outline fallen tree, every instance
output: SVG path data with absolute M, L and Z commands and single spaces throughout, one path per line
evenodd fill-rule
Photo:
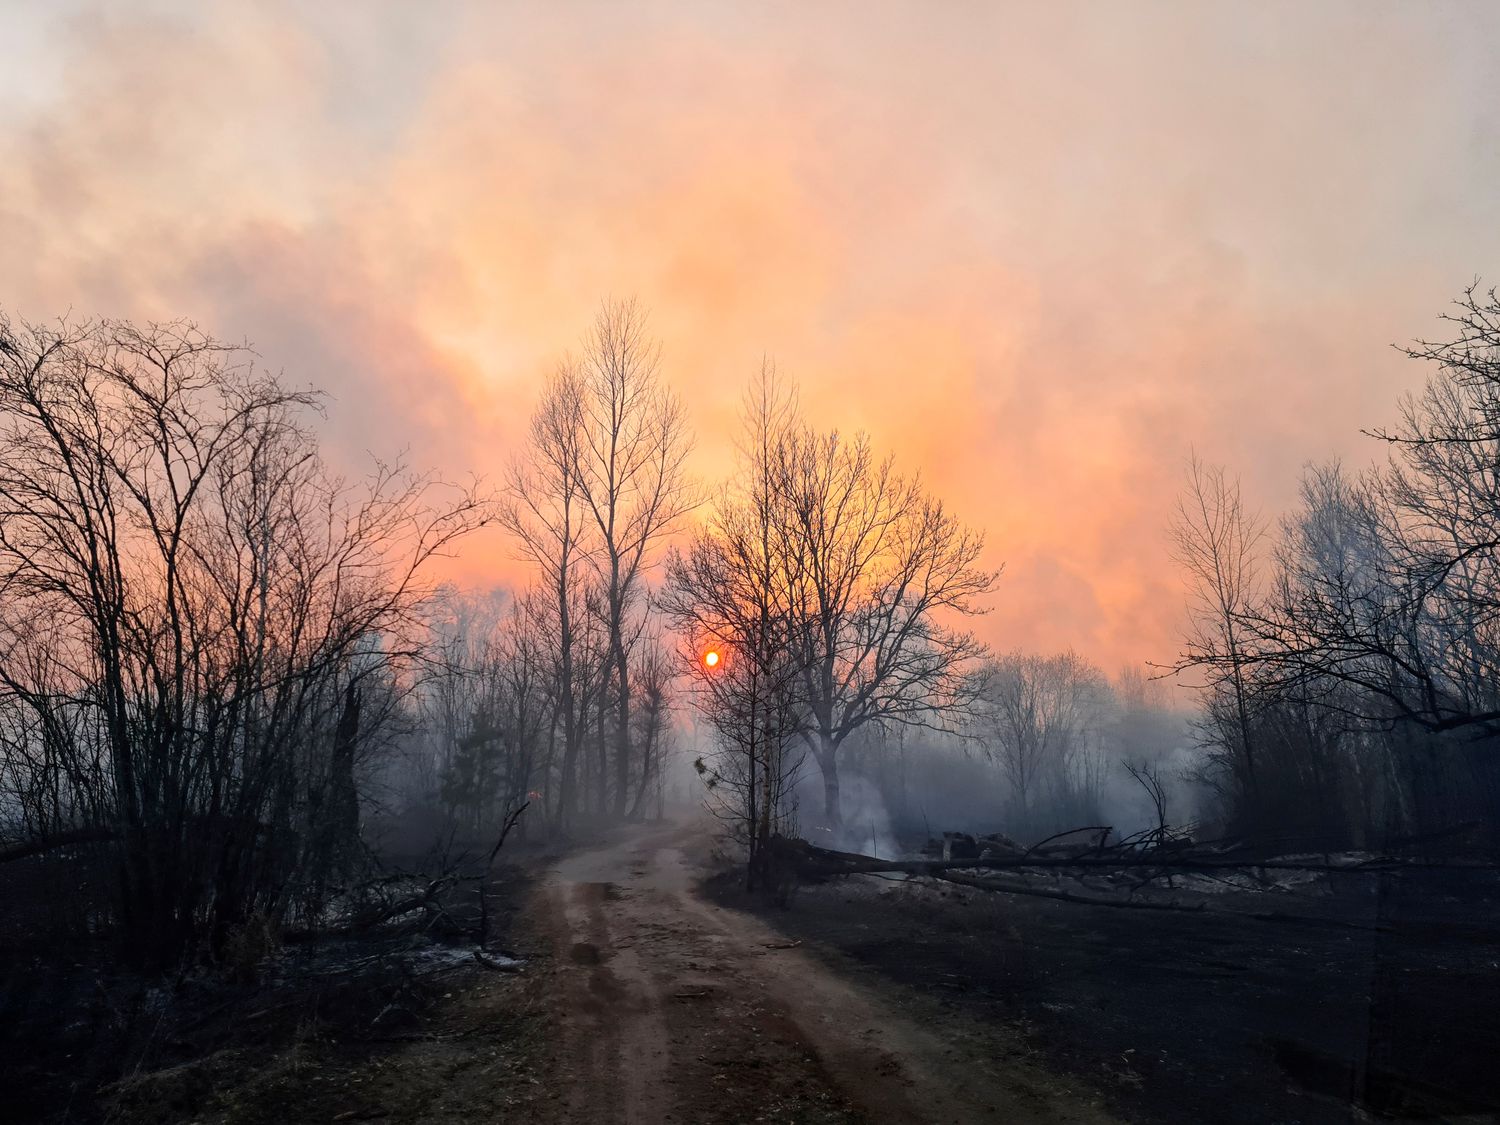
M 489 878 L 503 845 L 531 802 L 524 802 L 507 812 L 496 840 L 487 853 L 477 857 L 466 853 L 446 863 L 437 874 L 429 876 L 397 871 L 344 890 L 341 895 L 360 901 L 342 921 L 330 925 L 320 919 L 320 924 L 291 929 L 282 933 L 282 941 L 293 943 L 366 933 L 379 928 L 394 927 L 451 934 L 474 934 L 481 950 L 487 945 L 490 934 Z M 458 918 L 451 893 L 465 886 L 475 886 L 477 895 L 477 920 Z
M 1147 890 L 1176 890 L 1175 877 L 1207 879 L 1236 890 L 1287 893 L 1289 889 L 1275 878 L 1299 874 L 1315 877 L 1367 877 L 1417 870 L 1495 871 L 1497 864 L 1484 859 L 1437 858 L 1397 847 L 1375 855 L 1296 854 L 1265 856 L 1265 841 L 1225 840 L 1198 844 L 1158 829 L 1109 842 L 1113 830 L 1102 825 L 1061 833 L 1026 850 L 1003 837 L 971 837 L 950 833 L 928 845 L 929 858 L 884 859 L 819 847 L 804 840 L 776 837 L 773 843 L 777 864 L 806 882 L 856 875 L 903 874 L 911 878 L 930 878 L 984 892 L 1037 897 L 1085 905 L 1146 910 L 1220 913 L 1267 921 L 1311 921 L 1302 916 L 1274 911 L 1211 910 L 1205 900 L 1186 902 L 1177 898 L 1138 897 Z M 1410 846 L 1432 844 L 1432 836 L 1405 842 Z M 978 850 L 985 841 L 1001 841 L 983 848 L 981 855 L 958 854 Z M 962 848 L 952 847 L 955 837 L 965 842 Z
M 1016 856 L 987 856 L 971 858 L 884 859 L 821 848 L 806 841 L 779 837 L 776 842 L 779 856 L 802 872 L 818 877 L 866 873 L 905 873 L 933 875 L 952 870 L 971 869 L 1032 871 L 1076 869 L 1086 871 L 1153 871 L 1184 873 L 1210 872 L 1297 871 L 1336 874 L 1365 874 L 1408 868 L 1492 868 L 1496 865 L 1485 861 L 1430 860 L 1385 853 L 1340 861 L 1328 860 L 1225 858 L 1220 855 L 1199 856 L 1191 853 L 1152 854 L 1121 847 L 1092 849 L 1084 854 L 1055 855 L 1036 851 Z
M 22 860 L 74 845 L 110 842 L 120 839 L 120 832 L 113 827 L 84 827 L 56 833 L 49 836 L 37 837 L 0 845 L 0 864 Z

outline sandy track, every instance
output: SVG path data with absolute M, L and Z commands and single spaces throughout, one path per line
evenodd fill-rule
M 850 980 L 784 939 L 748 915 L 708 904 L 694 892 L 702 829 L 694 824 L 640 828 L 604 846 L 570 856 L 553 866 L 536 890 L 537 923 L 555 949 L 549 991 L 558 1030 L 555 1088 L 559 1121 L 612 1123 L 802 1121 L 1089 1123 L 1110 1121 L 1087 1092 L 1040 1070 L 991 1034 L 942 1016 L 918 997 Z

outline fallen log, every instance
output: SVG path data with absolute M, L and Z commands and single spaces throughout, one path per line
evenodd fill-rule
M 966 875 L 947 872 L 938 872 L 933 877 L 947 882 L 995 893 L 1003 893 L 1045 898 L 1080 904 L 1118 908 L 1189 912 L 1202 912 L 1206 906 L 1205 902 L 1189 905 L 1172 902 L 1155 902 L 1144 900 L 1102 898 L 1046 888 L 1021 886 L 997 880 L 988 880 Z
M 479 876 L 467 877 L 449 873 L 431 880 L 422 891 L 394 900 L 388 900 L 367 905 L 341 925 L 296 927 L 283 930 L 279 939 L 286 944 L 297 944 L 334 937 L 346 937 L 370 931 L 394 919 L 421 911 L 428 922 L 435 916 L 445 914 L 441 901 L 442 895 L 459 883 L 477 880 Z
M 1162 855 L 1134 850 L 1091 849 L 1089 854 L 1072 856 L 1026 855 L 977 858 L 891 860 L 822 848 L 803 841 L 778 837 L 772 840 L 779 853 L 797 866 L 824 875 L 889 873 L 932 874 L 952 869 L 1150 871 L 1185 873 L 1227 871 L 1280 871 L 1356 875 L 1404 869 L 1468 869 L 1493 866 L 1485 863 L 1454 861 L 1425 861 L 1385 855 L 1344 863 L 1305 861 L 1198 859 L 1173 849 Z
M 927 877 L 986 892 L 1043 898 L 1084 905 L 1233 917 L 1253 921 L 1307 925 L 1327 925 L 1357 930 L 1382 931 L 1385 926 L 1270 911 L 1249 911 L 1211 908 L 1207 902 L 1187 903 L 1122 897 L 1108 898 L 970 874 L 975 869 L 1021 872 L 1041 870 L 1080 879 L 1092 870 L 1148 870 L 1163 874 L 1234 869 L 1248 874 L 1259 869 L 1369 874 L 1390 870 L 1392 866 L 1460 866 L 1456 864 L 1407 863 L 1388 856 L 1349 865 L 1259 862 L 1185 861 L 1180 859 L 1076 858 L 1066 859 L 1028 858 L 937 860 L 881 860 L 858 854 L 820 848 L 803 841 L 777 837 L 773 841 L 781 856 L 802 871 L 823 877 L 895 873 Z M 1145 884 L 1137 883 L 1132 892 Z
M 12 862 L 76 844 L 112 842 L 120 837 L 119 831 L 111 827 L 85 827 L 0 847 L 0 863 Z

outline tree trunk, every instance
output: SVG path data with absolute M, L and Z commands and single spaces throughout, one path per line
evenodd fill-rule
M 614 814 L 616 818 L 624 818 L 629 787 L 629 779 L 632 744 L 630 725 L 630 712 L 631 708 L 628 660 L 623 642 L 621 619 L 622 609 L 612 608 L 611 630 L 618 681 L 616 746 L 616 790 L 614 802 Z
M 559 622 L 560 688 L 558 705 L 563 721 L 564 749 L 559 791 L 557 823 L 565 831 L 572 818 L 575 801 L 575 777 L 581 742 L 576 707 L 573 660 L 573 633 L 569 603 L 568 571 L 566 559 L 560 570 L 554 593 L 558 600 Z
M 641 777 L 628 818 L 633 821 L 643 818 L 643 811 L 650 783 L 656 773 L 658 752 L 657 718 L 649 708 L 646 714 L 651 715 L 651 721 L 643 748 L 641 764 Z
M 836 757 L 838 746 L 829 735 L 822 735 L 818 752 L 816 756 L 823 778 L 824 786 L 826 827 L 837 830 L 842 824 L 840 789 Z
M 331 866 L 333 872 L 339 876 L 347 874 L 355 852 L 360 830 L 358 797 L 354 775 L 354 762 L 357 745 L 361 712 L 360 692 L 352 678 L 346 687 L 343 707 L 335 730 L 331 769 L 329 819 L 325 826 L 328 836 L 321 862 Z
M 609 766 L 608 723 L 609 706 L 607 683 L 601 684 L 595 719 L 597 725 L 596 738 L 597 765 L 598 769 L 596 803 L 596 815 L 601 821 L 607 816 L 610 807 L 609 796 L 610 773 Z

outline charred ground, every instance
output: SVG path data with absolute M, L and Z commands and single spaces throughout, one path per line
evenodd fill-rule
M 1382 873 L 1291 892 L 1156 892 L 1203 912 L 1157 912 L 994 894 L 917 877 L 861 875 L 798 886 L 786 908 L 740 891 L 742 871 L 709 863 L 700 825 L 631 826 L 562 853 L 516 854 L 491 883 L 493 955 L 512 949 L 526 959 L 525 973 L 496 972 L 473 962 L 470 942 L 444 943 L 410 931 L 298 944 L 269 957 L 252 981 L 205 974 L 153 981 L 112 970 L 106 945 L 16 949 L 0 993 L 10 1115 L 39 1122 L 461 1121 L 484 1117 L 535 1121 L 778 1120 L 821 1122 L 980 1120 L 1199 1122 L 1489 1121 L 1500 1111 L 1500 1087 L 1488 1063 L 1500 1053 L 1500 916 L 1491 872 Z
M 245 951 L 246 965 L 153 978 L 124 971 L 108 942 L 76 943 L 64 950 L 37 944 L 12 930 L 6 968 L 0 976 L 0 1052 L 4 1055 L 7 1120 L 48 1123 L 211 1121 L 245 1123 L 346 1120 L 466 1120 L 473 1112 L 523 1106 L 534 1096 L 546 1032 L 540 997 L 529 977 L 484 967 L 474 959 L 472 938 L 385 927 L 366 934 L 298 943 L 278 950 Z M 521 865 L 498 867 L 488 888 L 493 910 L 491 952 L 520 939 L 518 916 L 532 878 Z
M 1400 1120 L 1492 1120 L 1500 1110 L 1500 1082 L 1491 1063 L 1500 1053 L 1500 921 L 1493 875 L 1487 872 L 1372 876 L 1322 893 L 1274 896 L 1231 891 L 1206 897 L 1173 891 L 1175 902 L 1212 897 L 1211 912 L 1163 912 L 1110 908 L 983 892 L 894 876 L 859 875 L 800 888 L 785 910 L 747 896 L 727 877 L 712 884 L 715 899 L 754 912 L 831 963 L 935 997 L 963 1023 L 975 1018 L 1014 1031 L 1045 1065 L 1098 1085 L 1115 1111 L 1128 1120 L 1334 1123 L 1369 1117 Z M 1220 911 L 1266 912 L 1270 898 L 1276 921 L 1234 917 Z

